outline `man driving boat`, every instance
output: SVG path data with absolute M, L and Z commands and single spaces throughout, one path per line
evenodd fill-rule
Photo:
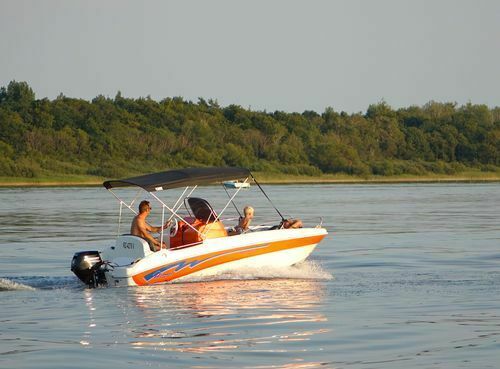
M 155 239 L 151 234 L 153 232 L 158 233 L 170 226 L 171 221 L 167 221 L 163 226 L 158 227 L 152 226 L 147 223 L 146 219 L 149 215 L 152 209 L 150 205 L 149 201 L 143 200 L 139 205 L 139 214 L 135 216 L 132 222 L 131 227 L 130 233 L 135 236 L 137 236 L 146 239 L 154 251 L 158 251 L 162 248 L 167 248 L 164 241 L 162 246 L 159 240 Z

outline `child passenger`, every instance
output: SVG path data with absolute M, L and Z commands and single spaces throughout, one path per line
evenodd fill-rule
M 243 210 L 244 216 L 239 218 L 239 222 L 237 226 L 234 228 L 234 232 L 231 234 L 241 234 L 247 231 L 248 231 L 249 227 L 254 215 L 254 209 L 250 206 L 245 206 Z

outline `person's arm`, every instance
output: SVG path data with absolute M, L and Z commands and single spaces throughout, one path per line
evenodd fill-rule
M 153 245 L 158 246 L 161 244 L 149 233 L 152 232 L 152 227 L 150 226 L 146 223 L 142 221 L 140 222 L 138 222 L 138 226 L 139 230 L 143 235 L 143 237 L 150 241 Z
M 144 227 L 148 232 L 157 232 L 158 227 L 156 227 L 152 226 L 147 223 L 146 224 L 145 222 Z
M 165 229 L 169 227 L 171 223 L 171 221 L 167 221 L 163 226 L 157 226 L 159 227 L 151 226 L 148 224 L 146 224 L 147 229 L 148 231 L 158 233 Z
M 251 222 L 251 219 L 247 217 L 245 217 L 245 219 L 244 217 L 240 223 L 240 227 L 244 230 L 248 230 L 250 222 Z

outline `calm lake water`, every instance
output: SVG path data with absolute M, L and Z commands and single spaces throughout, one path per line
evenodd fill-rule
M 69 265 L 74 251 L 101 249 L 118 233 L 118 203 L 104 188 L 56 188 L 0 189 L 0 368 L 9 368 L 324 368 L 499 368 L 500 357 L 500 184 L 429 184 L 422 185 L 322 185 L 264 186 L 268 194 L 283 213 L 301 218 L 313 226 L 321 215 L 329 234 L 305 263 L 296 267 L 278 270 L 250 270 L 216 278 L 148 287 L 85 289 L 70 272 Z M 272 218 L 273 213 L 254 187 L 238 196 L 237 207 L 254 204 L 257 216 Z M 204 187 L 198 194 L 211 200 L 219 210 L 226 194 L 220 187 Z M 162 217 L 154 202 L 151 223 L 158 225 Z M 128 230 L 129 216 L 123 219 L 122 233 Z M 124 194 L 132 198 L 137 194 L 129 191 Z

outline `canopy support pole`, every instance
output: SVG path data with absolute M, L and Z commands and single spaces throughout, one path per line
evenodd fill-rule
M 238 188 L 225 206 L 210 225 L 204 232 L 204 235 L 208 233 L 214 224 L 219 220 L 221 216 L 227 208 L 234 198 L 239 192 L 243 187 L 239 187 L 241 188 Z M 245 183 L 247 182 L 249 177 L 247 177 L 243 183 Z
M 137 199 L 142 190 L 143 189 L 139 189 L 136 195 L 132 201 L 131 200 L 130 206 L 132 207 L 135 202 Z
M 205 238 L 205 235 L 200 232 L 190 224 L 184 221 L 184 219 L 179 215 L 177 213 L 174 209 L 171 208 L 167 205 L 157 196 L 154 193 L 150 192 L 149 192 L 152 197 L 153 197 L 159 202 L 172 213 L 172 214 L 171 218 L 175 216 L 177 218 L 182 221 L 188 226 L 196 232 L 203 238 Z
M 120 208 L 119 215 L 117 237 L 121 236 L 120 235 L 121 225 L 121 221 L 123 204 L 127 205 L 123 200 L 119 199 L 120 204 Z M 141 188 L 137 193 L 133 200 L 131 202 L 129 208 L 133 205 L 141 191 Z M 116 197 L 118 198 L 119 197 L 115 196 Z M 110 192 L 112 192 L 111 190 Z
M 254 174 L 250 174 L 252 178 L 259 188 L 264 195 L 268 200 L 273 207 L 279 215 L 281 217 L 282 221 L 285 221 L 285 219 L 281 213 L 274 204 L 262 188 L 260 184 L 258 182 L 253 175 Z
M 137 212 L 130 206 L 132 205 L 129 205 L 121 200 L 114 192 L 109 189 L 107 190 L 111 193 L 112 193 L 115 198 L 121 203 L 122 203 L 130 210 L 136 215 L 137 215 Z
M 174 209 L 176 209 L 176 207 L 183 197 L 186 192 L 189 188 L 189 186 L 186 186 L 184 190 L 172 207 Z
M 173 208 L 176 213 L 182 205 L 182 204 L 181 200 L 187 190 L 188 190 L 189 186 L 187 186 L 183 193 L 181 195 L 173 206 L 172 208 L 172 210 Z M 190 197 L 191 195 L 195 190 L 195 189 L 199 186 L 195 185 L 186 197 Z M 167 219 L 170 220 L 175 216 L 173 214 Z
M 236 205 L 235 205 L 234 201 L 230 200 L 240 217 L 242 217 L 242 215 Z M 223 187 L 229 199 L 230 198 L 231 200 L 231 197 L 224 184 L 222 184 Z
M 118 224 L 117 237 L 121 236 L 120 235 L 121 221 L 122 213 L 123 201 L 120 201 L 120 206 L 119 215 Z
M 160 240 L 160 250 L 162 249 L 163 245 L 164 228 L 165 208 L 166 207 L 162 206 L 162 222 Z

